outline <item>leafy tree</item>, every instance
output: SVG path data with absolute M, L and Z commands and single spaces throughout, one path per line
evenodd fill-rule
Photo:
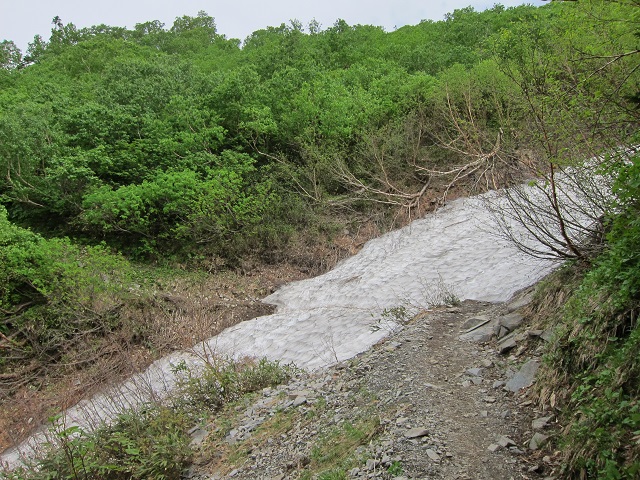
M 6 70 L 12 70 L 22 65 L 22 53 L 13 41 L 3 40 L 0 44 L 0 68 Z

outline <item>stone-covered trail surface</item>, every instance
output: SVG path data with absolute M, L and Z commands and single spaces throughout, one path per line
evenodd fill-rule
M 445 307 L 421 313 L 405 322 L 404 327 L 359 356 L 315 373 L 302 373 L 287 385 L 265 390 L 255 398 L 235 407 L 216 420 L 193 431 L 194 442 L 200 444 L 203 453 L 186 476 L 195 479 L 268 479 L 279 480 L 305 478 L 458 479 L 521 479 L 552 478 L 553 459 L 540 451 L 553 420 L 552 413 L 537 411 L 530 399 L 532 373 L 546 335 L 518 325 L 524 320 L 519 312 L 531 297 L 525 293 L 506 305 L 467 301 L 455 307 Z M 354 432 L 362 431 L 365 438 L 353 447 L 342 443 Z M 476 342 L 461 334 L 488 320 L 480 329 L 485 334 L 475 336 Z M 330 456 L 342 451 L 352 460 L 342 460 L 330 469 Z M 337 444 L 338 452 L 331 452 L 331 444 Z M 505 336 L 498 343 L 497 335 Z

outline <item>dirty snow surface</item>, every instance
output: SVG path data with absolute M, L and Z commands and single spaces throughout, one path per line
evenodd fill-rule
M 393 329 L 393 308 L 403 307 L 408 310 L 425 308 L 452 295 L 461 300 L 505 301 L 515 292 L 532 284 L 551 271 L 555 264 L 521 254 L 515 246 L 499 237 L 492 231 L 490 214 L 483 206 L 481 197 L 457 200 L 436 212 L 405 227 L 368 242 L 358 254 L 344 261 L 331 271 L 321 276 L 289 284 L 263 300 L 278 307 L 276 313 L 234 326 L 208 342 L 212 349 L 242 355 L 263 355 L 308 368 L 317 368 L 349 358 L 365 350 Z
M 497 302 L 506 300 L 515 292 L 534 283 L 557 266 L 550 261 L 524 256 L 514 246 L 496 235 L 491 216 L 481 196 L 457 200 L 406 227 L 368 242 L 358 254 L 344 261 L 331 271 L 318 277 L 289 284 L 263 300 L 277 306 L 276 313 L 238 324 L 194 349 L 195 353 L 177 353 L 153 363 L 148 370 L 106 393 L 81 403 L 66 412 L 66 426 L 76 424 L 86 429 L 97 424 L 97 419 L 107 421 L 128 406 L 134 406 L 154 396 L 165 396 L 176 382 L 172 366 L 182 362 L 195 367 L 202 364 L 202 358 L 211 353 L 239 356 L 265 357 L 311 369 L 320 368 L 354 356 L 366 350 L 397 326 L 391 313 L 403 308 L 409 313 L 415 309 L 424 308 L 451 293 L 461 300 L 468 299 Z M 30 454 L 34 446 L 43 442 L 43 433 L 34 436 L 20 447 L 23 454 Z M 1 456 L 2 461 L 15 464 L 21 456 L 17 448 Z

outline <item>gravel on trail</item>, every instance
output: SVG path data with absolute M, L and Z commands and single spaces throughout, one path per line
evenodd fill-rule
M 552 478 L 553 460 L 540 449 L 549 435 L 543 433 L 553 422 L 553 413 L 537 411 L 529 396 L 535 370 L 520 367 L 536 361 L 545 340 L 535 332 L 526 331 L 515 318 L 518 310 L 532 297 L 525 293 L 509 304 L 466 301 L 456 307 L 444 307 L 420 313 L 407 321 L 402 328 L 359 356 L 316 372 L 301 372 L 287 385 L 266 389 L 250 401 L 234 406 L 233 412 L 194 431 L 194 441 L 202 447 L 202 453 L 186 476 L 195 480 L 331 478 L 430 479 L 521 479 Z M 342 476 L 322 476 L 322 462 L 329 454 L 332 441 L 345 450 L 351 447 L 340 443 L 354 431 L 364 430 L 369 430 L 341 464 Z M 514 337 L 515 349 L 500 352 L 498 335 Z M 478 330 L 494 333 L 480 337 L 484 342 L 470 341 L 469 334 Z M 505 386 L 519 375 L 522 387 L 511 391 Z M 507 324 L 513 331 L 503 332 Z

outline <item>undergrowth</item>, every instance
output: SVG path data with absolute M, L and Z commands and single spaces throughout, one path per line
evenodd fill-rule
M 177 479 L 188 466 L 195 452 L 189 434 L 190 427 L 204 422 L 226 404 L 235 400 L 245 394 L 285 382 L 294 372 L 294 368 L 265 360 L 255 361 L 251 360 L 235 361 L 217 358 L 206 363 L 204 370 L 196 373 L 183 365 L 176 366 L 180 378 L 177 389 L 166 401 L 147 404 L 120 414 L 112 424 L 102 426 L 92 431 L 85 430 L 77 426 L 65 426 L 63 417 L 51 418 L 50 436 L 52 440 L 46 445 L 41 456 L 11 471 L 0 472 L 0 480 L 43 480 L 64 479 L 79 480 L 102 479 L 108 480 L 131 479 Z
M 326 480 L 346 479 L 348 470 L 361 464 L 363 460 L 357 457 L 357 447 L 365 445 L 377 434 L 380 426 L 380 421 L 377 415 L 372 414 L 368 416 L 362 416 L 351 422 L 346 422 L 337 426 L 326 432 L 312 448 L 310 456 L 310 464 L 302 474 L 302 478 L 316 478 Z
M 640 166 L 636 162 L 621 169 L 616 186 L 617 215 L 609 219 L 608 247 L 590 266 L 579 281 L 566 281 L 566 276 L 578 270 L 577 266 L 559 273 L 561 287 L 545 286 L 551 297 L 562 298 L 561 306 L 554 317 L 558 323 L 543 377 L 547 379 L 539 392 L 542 403 L 556 404 L 561 410 L 561 421 L 567 426 L 560 444 L 564 461 L 562 474 L 566 478 L 632 479 L 640 477 L 640 330 L 637 325 L 640 308 L 640 174 Z

